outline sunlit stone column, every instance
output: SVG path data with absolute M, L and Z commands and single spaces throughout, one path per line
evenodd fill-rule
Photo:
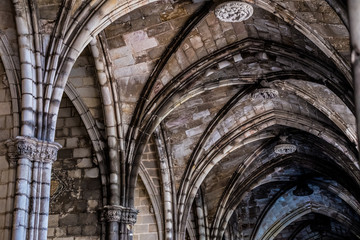
M 13 222 L 12 239 L 17 240 L 27 239 L 34 240 L 43 240 L 47 239 L 47 234 L 50 194 L 51 170 L 53 162 L 56 160 L 58 151 L 62 146 L 56 142 L 51 143 L 33 138 L 19 136 L 14 139 L 7 141 L 7 145 L 9 148 L 9 161 L 16 166 L 16 175 L 14 213 Z

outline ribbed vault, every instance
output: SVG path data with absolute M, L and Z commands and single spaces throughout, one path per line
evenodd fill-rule
M 2 88 L 7 97 L 0 97 L 0 109 L 12 110 L 0 113 L 1 131 L 8 133 L 8 138 L 19 136 L 43 142 L 60 142 L 64 147 L 59 153 L 59 162 L 53 167 L 66 178 L 67 198 L 51 203 L 51 218 L 40 222 L 49 222 L 49 240 L 64 237 L 75 239 L 84 235 L 98 239 L 126 239 L 193 240 L 275 240 L 360 239 L 360 171 L 355 113 L 354 86 L 350 62 L 349 22 L 346 2 L 335 0 L 243 0 L 253 8 L 253 15 L 241 22 L 224 22 L 215 17 L 215 8 L 226 1 L 158 1 L 148 0 L 126 1 L 100 0 L 77 1 L 73 0 L 5 0 L 0 2 L 0 45 Z M 14 173 L 1 178 L 0 184 L 14 189 L 0 199 L 7 203 L 24 194 L 14 191 L 20 179 L 13 164 L 4 168 Z M 17 215 L 9 214 L 24 208 L 8 204 L 2 216 L 17 225 Z M 0 238 L 8 238 L 17 228 L 5 223 L 0 228 Z M 31 186 L 40 182 L 35 171 L 27 180 Z M 1 138 L 1 157 L 7 155 L 5 140 Z M 37 198 L 28 196 L 40 210 L 42 205 L 35 202 Z M 127 215 L 126 220 L 117 218 L 119 213 Z M 96 221 L 96 231 L 91 231 L 92 221 Z M 24 226 L 26 232 L 37 227 Z M 82 224 L 79 229 L 72 217 Z M 10 115 L 14 123 L 9 125 Z

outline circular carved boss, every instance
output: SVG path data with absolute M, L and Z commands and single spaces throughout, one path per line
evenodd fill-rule
M 230 2 L 226 2 L 221 4 L 216 7 L 215 12 L 216 17 L 225 22 L 240 22 L 246 20 L 252 16 L 253 12 L 253 7 L 250 5 L 246 3 L 237 1 L 232 1 Z

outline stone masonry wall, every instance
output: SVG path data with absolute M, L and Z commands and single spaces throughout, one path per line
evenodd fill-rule
M 102 205 L 102 196 L 99 170 L 94 161 L 93 149 L 91 143 L 81 119 L 72 103 L 67 97 L 63 97 L 59 114 L 56 137 L 55 141 L 60 143 L 63 147 L 58 153 L 58 159 L 53 166 L 50 211 L 49 220 L 48 239 L 65 240 L 91 240 L 100 239 L 101 231 L 101 226 L 99 223 L 99 209 Z
M 159 240 L 157 230 L 158 232 L 155 216 L 151 202 L 145 186 L 139 176 L 137 183 L 135 191 L 135 208 L 139 210 L 139 215 L 138 213 L 137 221 L 134 227 L 134 236 L 133 240 Z
M 7 157 L 7 148 L 5 144 L 5 141 L 12 137 L 11 132 L 13 125 L 13 118 L 11 108 L 12 107 L 11 100 L 10 91 L 2 62 L 0 61 L 0 239 L 9 239 L 12 221 L 13 198 L 14 196 L 15 170 L 9 163 Z

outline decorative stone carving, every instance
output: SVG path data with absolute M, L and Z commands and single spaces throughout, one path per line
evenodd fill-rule
M 18 158 L 23 157 L 27 158 L 33 161 L 44 162 L 54 162 L 57 158 L 57 154 L 58 150 L 62 147 L 59 143 L 53 142 L 51 143 L 46 141 L 42 141 L 34 138 L 19 136 L 18 135 L 15 139 L 9 140 L 6 143 L 9 149 L 10 162 L 15 163 Z
M 139 211 L 136 209 L 127 207 L 119 206 L 105 206 L 103 210 L 104 220 L 108 222 L 119 222 L 127 224 L 135 224 L 137 219 L 137 215 Z
M 71 179 L 72 178 L 68 178 L 65 172 L 66 171 L 63 171 L 53 170 L 51 174 L 50 196 L 50 203 L 53 203 L 57 201 L 59 197 L 65 193 L 66 192 L 73 192 L 77 191 L 73 188 L 73 185 Z
M 246 20 L 252 16 L 253 12 L 253 7 L 250 5 L 246 3 L 237 1 L 232 1 L 230 2 L 226 2 L 221 4 L 216 7 L 215 12 L 216 17 L 225 22 L 240 22 Z
M 294 153 L 296 150 L 296 146 L 292 144 L 278 144 L 280 145 L 276 145 L 274 149 L 275 153 L 283 155 L 288 154 Z
M 255 90 L 253 94 L 252 93 L 252 98 L 253 100 L 257 99 L 268 100 L 276 98 L 279 96 L 279 92 L 277 90 L 270 88 L 261 88 L 256 90 Z
M 296 150 L 297 149 L 296 146 L 287 142 L 287 136 L 281 136 L 280 139 L 280 144 L 276 145 L 274 148 L 274 152 L 278 154 L 284 155 L 294 153 Z

